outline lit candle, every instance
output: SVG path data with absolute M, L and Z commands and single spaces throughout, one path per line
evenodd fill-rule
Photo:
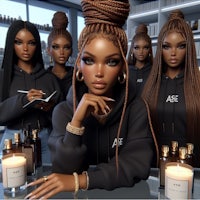
M 190 199 L 192 194 L 193 174 L 193 169 L 190 165 L 177 163 L 170 163 L 166 165 L 165 174 L 165 196 L 171 199 Z
M 26 157 L 13 154 L 12 155 L 3 157 L 2 160 L 2 174 L 3 184 L 4 188 L 14 188 L 19 187 L 25 184 L 26 182 L 26 173 L 27 175 L 26 168 Z

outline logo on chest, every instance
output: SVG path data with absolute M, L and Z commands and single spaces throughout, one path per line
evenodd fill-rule
M 178 95 L 168 95 L 168 98 L 167 96 L 166 102 L 173 103 L 178 103 Z
M 117 143 L 117 138 L 115 138 L 113 142 L 112 147 L 113 149 L 118 143 L 118 147 L 119 146 L 123 145 L 123 138 L 119 138 Z

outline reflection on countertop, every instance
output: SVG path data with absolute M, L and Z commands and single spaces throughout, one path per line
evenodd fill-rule
M 157 168 L 152 168 L 151 171 L 149 178 L 145 181 L 141 181 L 133 186 L 135 187 L 123 188 L 118 188 L 114 190 L 110 191 L 100 189 L 96 189 L 85 191 L 79 190 L 78 195 L 77 193 L 76 199 L 166 199 L 164 195 L 164 189 L 159 189 L 159 172 Z M 4 193 L 2 183 L 0 183 L 0 199 L 25 199 L 23 198 L 35 188 L 31 187 L 24 190 L 21 194 L 17 194 L 15 197 L 10 194 L 9 195 Z M 195 168 L 194 190 L 193 195 L 193 199 L 199 199 L 200 197 L 200 169 Z M 33 180 L 43 176 L 51 173 L 51 166 L 43 166 L 43 167 L 39 169 L 36 175 L 31 177 L 28 177 L 28 182 L 31 182 Z M 73 193 L 71 192 L 63 192 L 54 196 L 52 199 L 74 199 Z

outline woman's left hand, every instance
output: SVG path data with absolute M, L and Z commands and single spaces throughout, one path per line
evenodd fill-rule
M 35 186 L 41 184 L 38 188 L 34 190 L 25 197 L 25 199 L 37 199 L 41 198 L 43 199 L 47 199 L 51 197 L 60 192 L 69 191 L 73 192 L 74 190 L 74 177 L 73 175 L 59 174 L 54 173 L 47 176 L 41 178 L 28 184 L 28 187 Z

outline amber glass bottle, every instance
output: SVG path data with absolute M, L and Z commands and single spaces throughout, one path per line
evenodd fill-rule
M 21 140 L 20 133 L 14 133 L 14 142 L 13 147 L 12 147 L 14 152 L 17 153 L 21 153 L 22 151 L 22 144 Z
M 194 167 L 195 167 L 196 161 L 195 155 L 194 152 L 194 145 L 192 143 L 188 143 L 186 144 L 187 148 L 187 160 L 188 164 Z
M 184 164 L 188 164 L 187 161 L 187 148 L 185 147 L 179 147 L 179 157 L 177 161 Z
M 35 165 L 34 150 L 34 146 L 31 133 L 30 127 L 26 130 L 24 130 L 24 135 L 25 137 L 23 146 L 22 151 L 26 154 L 27 162 L 27 175 L 34 175 L 35 173 Z
M 35 162 L 36 168 L 43 166 L 42 165 L 42 161 L 41 146 L 41 140 L 39 136 L 38 135 L 38 131 L 39 130 L 35 129 L 33 130 L 32 131 L 32 135 L 34 147 Z
M 171 162 L 176 162 L 177 161 L 179 157 L 178 146 L 178 142 L 176 141 L 171 141 L 171 147 L 170 156 Z
M 159 172 L 160 184 L 160 188 L 164 188 L 165 186 L 165 166 L 169 161 L 170 163 L 169 150 L 169 146 L 167 145 L 162 145 L 161 152 L 161 154 L 159 162 Z
M 12 144 L 12 139 L 5 139 L 4 142 L 3 156 L 6 155 L 13 153 Z

